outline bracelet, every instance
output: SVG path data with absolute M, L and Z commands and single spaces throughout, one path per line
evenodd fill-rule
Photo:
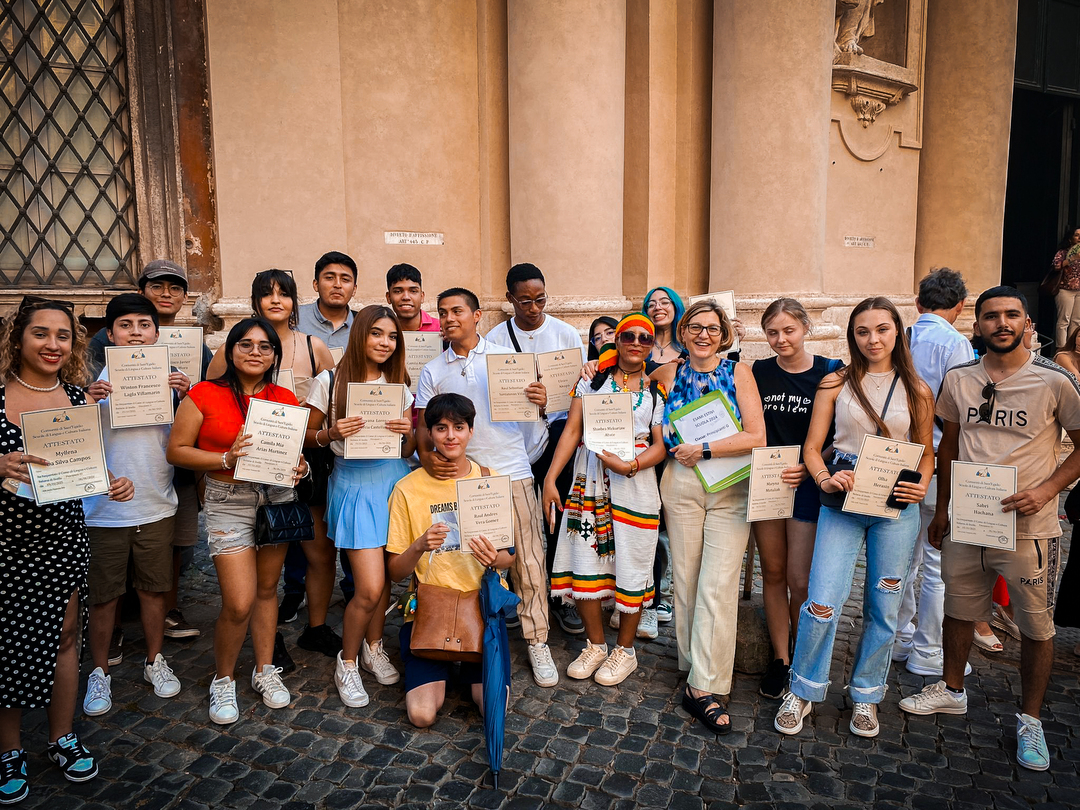
M 634 477 L 640 468 L 640 463 L 636 457 L 630 463 L 630 469 L 627 475 L 628 479 Z
M 319 435 L 325 428 L 320 428 L 317 432 L 315 438 L 316 445 L 321 448 L 330 445 L 330 437 L 329 430 L 325 429 L 327 433 L 328 439 L 327 445 L 321 444 L 319 440 Z
M 820 485 L 822 475 L 829 476 L 829 472 L 828 469 L 824 469 L 817 474 L 814 479 L 816 485 Z
M 228 451 L 222 453 L 221 466 L 222 470 L 227 470 L 231 469 L 227 464 L 227 457 Z

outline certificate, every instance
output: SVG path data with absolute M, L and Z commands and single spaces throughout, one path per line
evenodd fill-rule
M 275 379 L 275 384 L 279 386 L 287 389 L 295 395 L 296 393 L 295 379 L 292 369 L 286 369 L 282 368 L 278 370 Z
M 238 458 L 233 476 L 238 480 L 293 488 L 294 468 L 298 466 L 308 421 L 309 412 L 307 408 L 253 398 L 249 400 L 247 417 L 241 432 L 252 436 L 246 455 Z
M 887 507 L 886 502 L 895 487 L 899 473 L 903 470 L 911 470 L 917 467 L 925 449 L 922 444 L 899 441 L 876 435 L 866 434 L 863 439 L 854 469 L 855 487 L 845 497 L 843 511 L 851 513 L 894 519 L 899 518 L 900 510 Z
M 82 406 L 26 412 L 21 415 L 21 423 L 25 454 L 43 458 L 51 463 L 47 466 L 28 464 L 36 502 L 42 505 L 107 493 L 110 483 L 106 466 L 99 405 Z
M 486 354 L 488 385 L 488 400 L 491 422 L 536 422 L 540 420 L 538 406 L 528 400 L 524 389 L 532 383 L 537 382 L 537 375 L 535 355 L 531 353 L 509 353 L 507 354 Z
M 713 391 L 675 411 L 670 416 L 671 422 L 680 441 L 686 444 L 714 443 L 742 431 L 742 427 L 725 395 L 720 391 Z M 710 492 L 717 492 L 749 477 L 751 466 L 751 453 L 734 456 L 699 460 L 694 469 L 704 488 Z
M 581 349 L 574 348 L 537 354 L 536 358 L 539 374 L 548 394 L 547 414 L 569 411 L 572 398 L 571 394 L 580 376 L 582 366 Z
M 1017 492 L 1017 470 L 1016 466 L 990 465 L 953 461 L 951 467 L 951 539 L 955 542 L 1012 551 L 1016 550 L 1016 511 L 1002 512 L 1001 500 Z
M 709 293 L 702 295 L 692 296 L 688 299 L 690 306 L 700 300 L 711 300 L 721 307 L 727 315 L 729 319 L 733 321 L 736 317 L 735 299 L 733 290 L 722 291 L 722 292 Z M 727 351 L 732 352 L 739 351 L 740 347 L 739 338 L 733 333 L 733 344 Z
M 335 368 L 339 365 L 344 355 L 345 351 L 344 347 L 330 347 L 329 349 Z
M 631 462 L 635 457 L 635 442 L 632 394 L 628 392 L 599 392 L 581 397 L 583 416 L 583 435 L 586 448 L 598 454 L 605 450 L 609 451 L 624 461 Z
M 362 417 L 366 424 L 358 433 L 345 439 L 344 459 L 379 459 L 400 457 L 402 436 L 387 429 L 383 424 L 389 420 L 403 418 L 406 386 L 402 384 L 349 382 L 347 392 L 346 417 Z
M 794 500 L 796 489 L 783 482 L 781 475 L 784 469 L 798 466 L 801 448 L 797 445 L 792 446 L 764 447 L 752 449 L 747 510 L 747 522 L 793 517 Z
M 442 339 L 439 332 L 431 332 L 406 331 L 401 333 L 405 349 L 405 366 L 410 379 L 409 389 L 414 395 L 417 391 L 417 386 L 420 374 L 424 366 L 442 353 Z
M 169 345 L 130 345 L 106 347 L 105 352 L 107 374 L 113 390 L 108 397 L 111 427 L 115 429 L 168 424 L 173 423 L 173 398 L 168 379 L 171 370 Z
M 167 327 L 160 330 L 158 343 L 168 345 L 170 349 L 170 363 L 187 375 L 193 385 L 201 381 L 204 332 L 202 327 Z
M 504 475 L 461 479 L 457 479 L 457 512 L 460 534 L 460 551 L 472 554 L 468 541 L 483 534 L 497 550 L 514 547 L 513 514 L 510 476 Z

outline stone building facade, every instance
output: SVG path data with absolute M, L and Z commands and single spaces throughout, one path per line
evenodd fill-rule
M 813 313 L 818 351 L 836 354 L 850 305 L 869 294 L 887 294 L 908 309 L 917 280 L 936 264 L 962 270 L 974 292 L 999 283 L 1017 30 L 1017 0 L 304 0 L 96 0 L 123 56 L 121 109 L 108 112 L 127 139 L 127 169 L 129 245 L 108 277 L 93 271 L 96 254 L 83 257 L 83 277 L 50 275 L 49 259 L 35 260 L 0 248 L 4 301 L 33 288 L 63 288 L 88 317 L 99 316 L 108 295 L 127 285 L 141 263 L 162 256 L 183 262 L 190 272 L 192 315 L 219 329 L 247 313 L 250 278 L 266 267 L 289 268 L 308 292 L 315 259 L 327 249 L 345 250 L 361 266 L 357 304 L 383 299 L 385 269 L 402 260 L 422 269 L 429 300 L 451 284 L 472 287 L 499 318 L 505 271 L 515 262 L 532 261 L 548 275 L 549 311 L 584 326 L 596 314 L 625 312 L 660 283 L 687 294 L 735 289 L 751 358 L 768 352 L 756 323 L 765 304 L 781 294 L 799 297 Z M 0 11 L 17 21 L 3 36 L 8 62 L 24 59 L 17 32 L 48 28 L 68 6 L 21 0 Z M 0 195 L 0 214 L 30 223 L 27 200 Z M 33 146 L 0 133 L 22 168 Z M 41 82 L 31 65 L 18 74 L 31 89 Z M 17 87 L 5 79 L 13 110 L 22 109 Z

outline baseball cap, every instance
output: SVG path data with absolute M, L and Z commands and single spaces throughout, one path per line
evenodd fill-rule
M 137 283 L 141 289 L 147 280 L 169 277 L 179 279 L 187 290 L 188 284 L 186 272 L 182 267 L 171 261 L 164 259 L 159 259 L 150 262 L 144 266 Z

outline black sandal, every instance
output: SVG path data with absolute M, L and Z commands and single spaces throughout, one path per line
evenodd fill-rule
M 708 694 L 698 697 L 691 695 L 687 686 L 683 691 L 682 702 L 683 708 L 692 716 L 696 718 L 710 731 L 715 734 L 721 735 L 729 733 L 731 729 L 730 717 L 724 704 L 717 695 Z M 728 721 L 722 724 L 717 721 L 725 717 Z

